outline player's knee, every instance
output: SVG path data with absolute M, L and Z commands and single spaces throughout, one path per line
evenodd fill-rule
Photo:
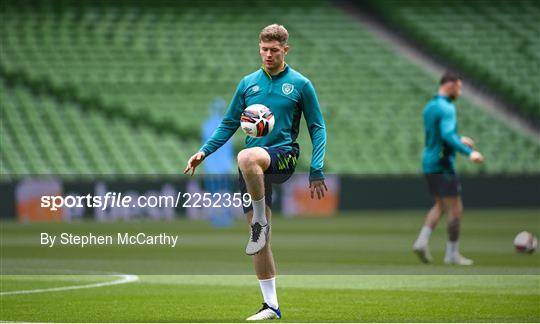
M 449 213 L 448 213 L 450 218 L 454 218 L 458 219 L 462 217 L 463 213 L 463 207 L 458 205 L 455 205 L 450 208 Z
M 441 201 L 437 200 L 433 206 L 433 209 L 439 214 L 443 213 L 445 210 L 444 205 Z
M 256 165 L 256 159 L 255 154 L 248 149 L 244 149 L 239 152 L 237 158 L 238 165 L 241 170 L 245 170 Z
M 443 209 L 442 207 L 443 206 L 437 203 L 435 203 L 432 208 L 433 208 L 434 211 L 438 213 L 441 213 Z

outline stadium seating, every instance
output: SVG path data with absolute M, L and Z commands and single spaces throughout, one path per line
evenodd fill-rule
M 200 146 L 200 126 L 207 117 L 208 106 L 215 97 L 230 99 L 240 77 L 258 68 L 257 39 L 259 30 L 269 23 L 278 22 L 289 28 L 291 49 L 287 62 L 312 80 L 318 92 L 328 128 L 327 171 L 341 173 L 383 174 L 415 174 L 419 172 L 423 137 L 421 116 L 422 108 L 436 88 L 436 78 L 393 51 L 349 16 L 325 1 L 277 1 L 270 10 L 261 3 L 240 0 L 231 2 L 219 1 L 186 2 L 160 1 L 145 2 L 121 1 L 13 1 L 5 4 L 1 14 L 0 36 L 3 44 L 0 59 L 2 117 L 0 157 L 2 178 L 11 178 L 26 174 L 60 174 L 67 177 L 81 175 L 178 174 L 187 158 Z M 458 103 L 461 132 L 475 138 L 488 163 L 481 167 L 460 163 L 462 172 L 510 173 L 539 172 L 540 143 L 462 98 Z M 302 122 L 300 170 L 308 170 L 311 146 Z M 242 136 L 236 135 L 235 142 L 238 149 L 241 144 Z
M 528 0 L 507 1 L 503 0 L 488 1 L 478 0 L 474 1 L 458 0 L 449 5 L 447 1 L 439 0 L 398 0 L 369 1 L 371 6 L 401 30 L 412 36 L 422 45 L 484 83 L 509 100 L 520 110 L 540 124 L 540 26 L 538 20 L 540 16 L 540 5 L 538 1 Z
M 121 118 L 108 118 L 98 111 L 85 111 L 75 102 L 61 102 L 47 94 L 36 95 L 26 88 L 19 86 L 8 86 L 3 83 L 0 89 L 4 94 L 2 102 L 2 115 L 5 120 L 4 126 L 0 128 L 2 145 L 2 177 L 11 177 L 30 174 L 57 174 L 69 178 L 96 176 L 115 176 L 146 175 L 158 173 L 177 173 L 180 168 L 179 158 L 189 154 L 199 143 L 187 140 L 178 140 L 175 136 L 168 134 L 160 134 L 143 127 L 135 127 Z

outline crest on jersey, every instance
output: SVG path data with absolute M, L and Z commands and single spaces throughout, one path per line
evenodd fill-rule
M 288 83 L 284 83 L 282 86 L 282 92 L 286 95 L 288 95 L 294 90 L 294 86 L 292 84 Z
M 260 89 L 261 88 L 257 85 L 256 85 L 252 87 L 252 92 L 255 93 L 259 91 Z

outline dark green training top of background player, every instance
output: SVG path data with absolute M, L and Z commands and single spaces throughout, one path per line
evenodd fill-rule
M 473 150 L 474 143 L 469 137 L 460 137 L 458 134 L 458 126 L 456 112 L 456 108 L 453 101 L 461 95 L 462 89 L 462 81 L 460 76 L 454 73 L 445 73 L 441 79 L 440 83 L 439 92 L 427 104 L 424 109 L 423 114 L 425 134 L 425 147 L 423 152 L 422 167 L 424 174 L 437 173 L 455 173 L 455 161 L 456 151 L 468 156 L 471 161 L 476 162 L 480 162 L 484 159 L 479 152 Z

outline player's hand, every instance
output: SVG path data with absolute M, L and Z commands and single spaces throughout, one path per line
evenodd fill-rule
M 190 169 L 191 171 L 191 175 L 192 177 L 195 172 L 196 167 L 201 164 L 205 156 L 205 153 L 203 152 L 198 152 L 195 154 L 190 158 L 184 171 L 184 175 L 185 174 L 189 172 Z
M 471 148 L 473 148 L 475 144 L 474 142 L 470 137 L 462 136 L 461 138 L 461 142 L 465 145 Z
M 482 154 L 481 153 L 477 151 L 474 151 L 470 154 L 469 158 L 472 162 L 477 163 L 482 163 L 484 160 L 484 158 Z
M 310 182 L 310 184 L 311 198 L 314 199 L 316 193 L 319 200 L 323 198 L 324 196 L 324 192 L 328 190 L 324 180 L 315 180 Z

